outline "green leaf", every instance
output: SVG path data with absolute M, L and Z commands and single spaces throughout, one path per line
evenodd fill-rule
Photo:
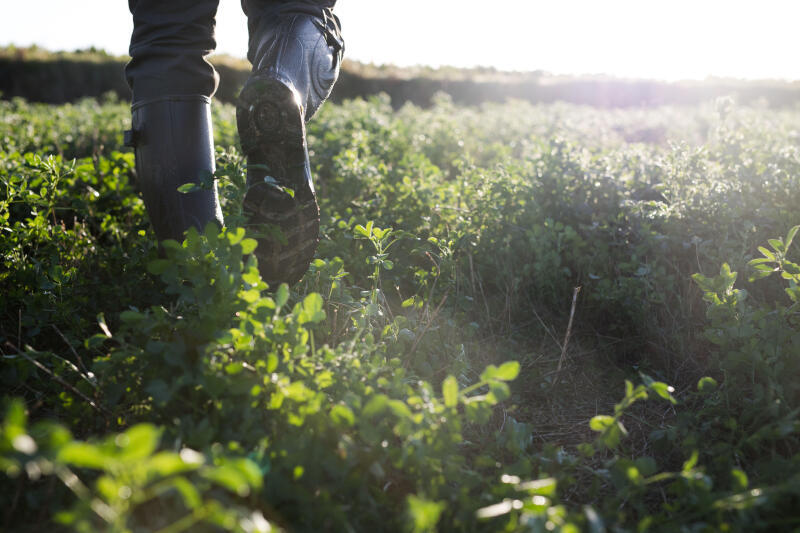
M 339 404 L 331 408 L 330 415 L 333 422 L 338 425 L 353 426 L 355 422 L 355 417 L 351 409 L 344 405 Z
M 697 464 L 699 457 L 698 451 L 694 450 L 690 458 L 686 461 L 684 463 L 682 467 L 682 472 L 688 472 L 692 470 Z
M 383 394 L 377 394 L 369 400 L 362 410 L 362 416 L 366 418 L 371 418 L 379 414 L 382 414 L 388 407 L 389 398 Z
M 220 466 L 203 472 L 203 477 L 229 490 L 242 497 L 247 497 L 250 493 L 250 486 L 246 477 L 240 470 L 231 464 L 224 464 Z
M 254 285 L 258 284 L 261 280 L 261 278 L 257 270 L 253 270 L 251 271 L 247 271 L 242 274 L 242 279 L 250 285 Z
M 243 255 L 247 255 L 252 253 L 256 249 L 258 244 L 256 240 L 251 238 L 246 238 L 241 241 L 241 246 Z
M 413 296 L 403 301 L 401 305 L 404 308 L 410 307 L 410 306 L 414 305 L 415 301 L 415 296 Z
M 652 457 L 644 456 L 645 457 L 640 457 L 635 460 L 634 463 L 636 467 L 643 476 L 648 477 L 656 473 L 658 469 L 657 463 Z
M 742 491 L 747 489 L 749 482 L 747 474 L 742 470 L 738 468 L 731 469 L 731 478 L 733 482 L 733 490 L 738 491 Z
M 614 417 L 606 415 L 597 415 L 591 419 L 590 424 L 590 428 L 594 431 L 601 432 L 605 430 L 613 425 L 615 421 Z
M 201 464 L 184 461 L 178 453 L 163 451 L 156 454 L 147 461 L 148 468 L 159 476 L 166 477 L 176 474 L 194 470 L 198 468 Z
M 445 379 L 442 384 L 443 399 L 446 407 L 455 407 L 458 403 L 458 391 L 459 389 L 457 380 L 454 376 L 449 375 Z
M 200 188 L 197 184 L 193 183 L 187 183 L 180 185 L 177 189 L 177 191 L 183 194 L 186 194 L 200 189 Z
M 114 438 L 114 442 L 121 449 L 117 457 L 124 462 L 137 462 L 151 455 L 157 447 L 161 437 L 161 430 L 151 424 L 143 423 L 132 427 Z
M 697 390 L 701 392 L 710 392 L 716 389 L 718 385 L 717 381 L 711 377 L 705 376 L 700 379 L 697 384 Z
M 511 381 L 517 378 L 520 370 L 520 365 L 518 361 L 509 361 L 502 364 L 497 370 L 494 377 L 497 379 L 504 381 Z
M 775 260 L 775 256 L 773 252 L 766 248 L 762 246 L 759 246 L 758 249 L 765 257 L 766 258 L 773 261 Z
M 283 282 L 279 287 L 276 293 L 275 298 L 276 307 L 280 308 L 284 306 L 288 300 L 289 296 L 289 289 L 287 284 Z
M 674 388 L 662 382 L 655 382 L 650 385 L 650 389 L 654 391 L 660 397 L 669 401 L 673 404 L 676 404 L 677 402 L 671 393 L 674 391 Z
M 79 441 L 74 441 L 65 445 L 59 452 L 57 456 L 59 461 L 77 467 L 99 469 L 103 469 L 112 459 L 107 455 L 97 446 L 87 443 Z
M 480 375 L 480 380 L 484 382 L 494 380 L 498 370 L 496 366 L 489 364 Z
M 316 293 L 309 293 L 304 299 L 302 305 L 302 312 L 299 320 L 301 324 L 308 322 L 317 323 L 325 319 L 326 315 L 323 309 L 324 302 L 320 294 Z
M 772 246 L 774 250 L 780 253 L 784 253 L 785 251 L 785 247 L 783 242 L 779 239 L 776 239 L 772 238 L 774 239 L 768 239 L 768 243 Z
M 415 533 L 424 533 L 436 531 L 436 527 L 442 513 L 445 508 L 445 503 L 428 500 L 412 494 L 406 498 L 408 513 L 410 518 L 410 522 L 413 527 L 412 531 Z
M 359 224 L 355 226 L 354 231 L 357 237 L 369 238 L 370 234 L 367 230 L 363 225 Z
M 497 402 L 503 401 L 510 397 L 510 391 L 509 387 L 505 382 L 499 381 L 494 381 L 489 384 L 490 393 L 494 398 Z
M 618 421 L 603 432 L 600 438 L 607 448 L 614 449 L 618 446 L 622 436 L 627 433 L 623 425 Z
M 260 290 L 256 289 L 252 289 L 248 290 L 239 292 L 239 297 L 243 299 L 246 303 L 253 303 L 259 300 L 261 296 Z
M 388 403 L 390 410 L 397 416 L 402 419 L 412 418 L 412 413 L 408 407 L 403 401 L 399 400 L 390 400 Z
M 790 246 L 797 233 L 800 229 L 800 225 L 796 225 L 790 229 L 786 237 L 785 242 L 785 246 L 787 250 Z
M 229 243 L 232 245 L 238 244 L 245 237 L 246 233 L 244 228 L 239 227 L 234 229 L 230 228 L 226 231 L 226 235 Z
M 180 495 L 184 503 L 188 509 L 195 509 L 201 505 L 202 501 L 199 492 L 192 483 L 182 477 L 177 477 L 171 480 L 172 485 Z

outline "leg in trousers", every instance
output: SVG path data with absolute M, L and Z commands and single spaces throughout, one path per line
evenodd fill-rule
M 201 230 L 210 222 L 222 225 L 223 221 L 214 179 L 215 163 L 210 105 L 218 84 L 218 76 L 205 57 L 215 48 L 214 29 L 218 0 L 129 0 L 134 26 L 130 48 L 131 60 L 126 67 L 126 78 L 133 94 L 132 129 L 126 133 L 126 144 L 135 147 L 137 182 L 157 238 L 182 240 L 184 231 L 193 226 Z M 187 183 L 200 183 L 200 189 L 187 193 L 178 192 L 178 187 Z
M 293 284 L 303 276 L 313 258 L 319 238 L 320 217 L 311 174 L 306 143 L 305 125 L 329 95 L 337 78 L 344 49 L 338 18 L 331 12 L 335 1 L 284 1 L 242 0 L 242 6 L 248 17 L 249 41 L 248 57 L 254 68 L 240 95 L 237 107 L 237 122 L 243 150 L 248 160 L 248 190 L 243 204 L 252 232 L 257 234 L 259 244 L 255 252 L 263 279 L 271 285 L 283 282 Z

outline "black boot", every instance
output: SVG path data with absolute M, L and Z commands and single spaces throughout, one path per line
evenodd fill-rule
M 273 286 L 281 282 L 296 283 L 304 274 L 313 258 L 319 238 L 319 212 L 310 170 L 304 125 L 328 97 L 337 78 L 343 50 L 338 21 L 327 8 L 305 7 L 295 10 L 288 8 L 273 17 L 264 17 L 255 39 L 251 39 L 251 57 L 253 73 L 242 90 L 237 108 L 237 122 L 243 150 L 248 159 L 248 191 L 244 200 L 244 208 L 249 217 L 249 225 L 257 232 L 259 244 L 255 252 L 263 279 Z
M 209 98 L 198 95 L 183 96 L 167 96 L 135 103 L 132 107 L 132 130 L 126 132 L 126 144 L 135 147 L 137 184 L 142 194 L 149 217 L 159 240 L 172 239 L 182 241 L 184 232 L 193 226 L 202 231 L 208 223 L 214 221 L 221 227 L 223 220 L 214 179 L 215 161 Z M 200 188 L 187 193 L 179 192 L 178 187 L 188 183 L 197 183 Z

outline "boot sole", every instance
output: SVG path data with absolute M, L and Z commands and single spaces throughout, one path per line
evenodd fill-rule
M 302 278 L 314 256 L 319 239 L 320 215 L 311 178 L 305 138 L 305 124 L 301 105 L 293 88 L 280 80 L 266 76 L 255 76 L 248 81 L 240 94 L 237 109 L 237 124 L 244 152 L 248 161 L 248 176 L 255 176 L 245 196 L 243 206 L 248 218 L 248 228 L 257 236 L 258 246 L 255 251 L 262 277 L 271 287 L 281 283 L 294 284 Z M 286 192 L 285 187 L 293 190 L 293 196 Z

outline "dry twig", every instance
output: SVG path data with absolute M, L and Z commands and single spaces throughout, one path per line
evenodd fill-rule
M 59 376 L 54 373 L 40 362 L 30 357 L 29 355 L 18 348 L 10 342 L 6 342 L 5 345 L 12 349 L 18 354 L 33 364 L 38 368 L 47 374 L 57 382 L 71 392 L 75 394 L 88 403 L 91 407 L 107 416 L 111 416 L 112 414 L 109 410 L 95 402 L 72 385 L 65 381 Z
M 553 381 L 553 387 L 557 384 L 559 379 L 563 364 L 565 360 L 568 346 L 570 338 L 574 315 L 577 301 L 577 297 L 581 288 L 580 286 L 574 288 L 570 314 L 567 328 L 559 362 L 556 371 L 556 375 Z

